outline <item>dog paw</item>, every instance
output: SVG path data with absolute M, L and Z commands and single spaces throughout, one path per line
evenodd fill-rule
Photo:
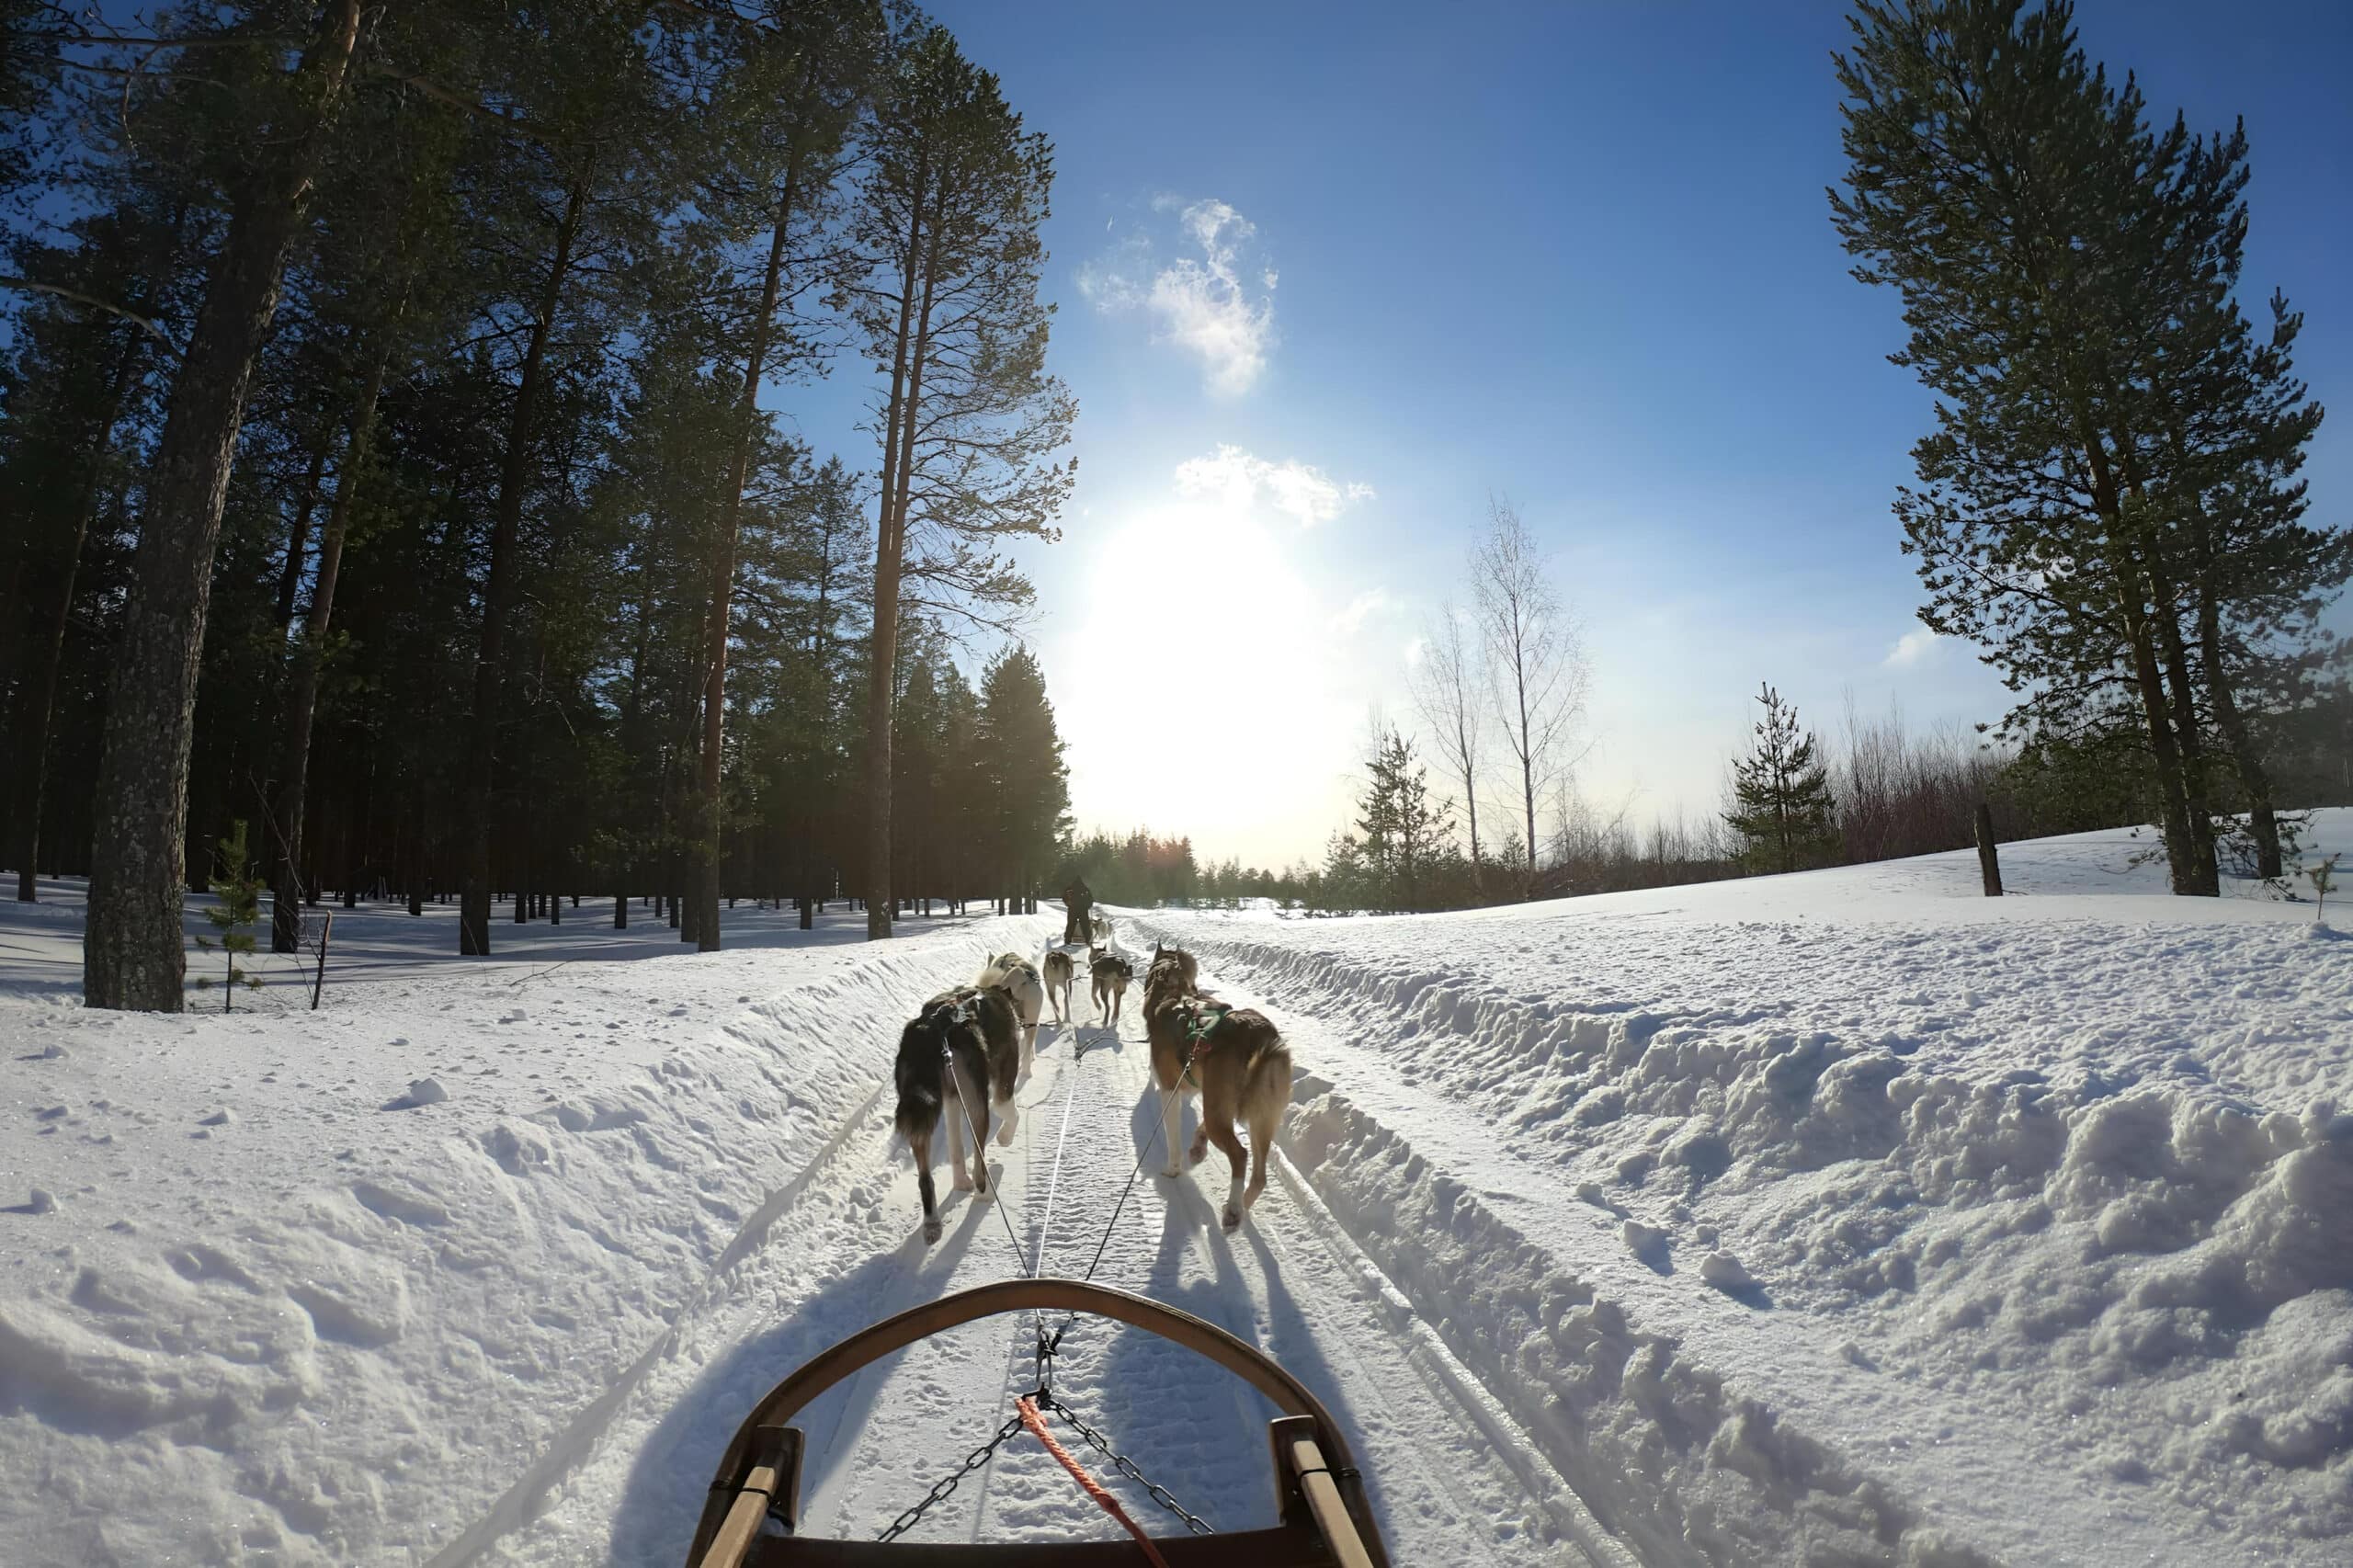
M 1014 1140 L 1017 1124 L 1011 1120 L 1007 1120 L 1000 1127 L 995 1141 L 1001 1146 L 1010 1146 Z
M 959 1191 L 973 1191 L 973 1182 L 969 1175 L 960 1172 L 955 1175 L 951 1181 L 951 1189 Z
M 1223 1210 L 1222 1216 L 1222 1226 L 1228 1231 L 1239 1230 L 1244 1218 L 1243 1210 L 1230 1203 Z
M 985 1167 L 976 1174 L 972 1189 L 979 1195 L 986 1195 L 989 1190 L 989 1181 Z
M 938 1241 L 942 1233 L 942 1222 L 937 1217 L 926 1220 L 923 1226 L 924 1238 L 926 1244 L 933 1244 Z

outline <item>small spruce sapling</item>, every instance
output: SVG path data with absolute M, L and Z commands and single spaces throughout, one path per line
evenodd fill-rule
M 2326 894 L 2334 886 L 2334 870 L 2340 858 L 2339 854 L 2331 854 L 2316 865 L 2306 868 L 2305 874 L 2314 886 L 2316 897 L 2315 924 L 2321 923 Z
M 228 962 L 224 987 L 224 1012 L 233 1010 L 233 991 L 240 984 L 258 991 L 262 980 L 240 967 L 238 958 L 254 954 L 257 946 L 251 929 L 258 921 L 262 882 L 250 862 L 245 821 L 238 820 L 216 846 L 216 872 L 209 886 L 220 902 L 203 911 L 207 919 L 221 935 L 218 940 L 199 935 L 198 944 L 204 950 L 222 949 Z M 209 976 L 199 976 L 195 983 L 199 989 L 209 989 L 212 983 Z

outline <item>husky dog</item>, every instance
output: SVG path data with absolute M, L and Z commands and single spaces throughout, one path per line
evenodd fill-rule
M 997 1142 L 1009 1145 L 1019 1119 L 1014 1095 L 1020 1026 L 1013 1000 L 1001 987 L 959 989 L 935 996 L 903 1030 L 895 1065 L 896 1129 L 907 1141 L 915 1164 L 926 1241 L 938 1241 L 942 1228 L 936 1209 L 932 1160 L 932 1136 L 945 1119 L 954 1188 L 987 1192 L 988 1177 L 984 1150 L 993 1108 L 1001 1120 Z M 967 1173 L 961 1139 L 969 1130 L 973 1141 L 973 1173 Z
M 1041 965 L 1041 977 L 1048 999 L 1054 1004 L 1057 1023 L 1070 1023 L 1072 988 L 1074 981 L 1075 966 L 1072 955 L 1057 946 L 1044 955 Z
M 1097 914 L 1090 918 L 1090 947 L 1102 948 L 1109 946 L 1112 936 L 1112 925 L 1108 917 Z
M 1190 995 L 1198 993 L 1198 962 L 1194 956 L 1183 949 L 1165 948 L 1161 942 L 1155 941 L 1151 966 L 1147 969 L 1147 990 L 1149 988 L 1151 967 L 1156 967 L 1165 956 L 1174 960 L 1181 966 L 1181 976 L 1184 994 Z
M 1198 1164 L 1214 1142 L 1229 1159 L 1231 1184 L 1222 1220 L 1227 1229 L 1238 1227 L 1265 1187 L 1267 1157 L 1290 1096 L 1292 1068 L 1290 1052 L 1272 1023 L 1256 1010 L 1230 1008 L 1195 994 L 1186 973 L 1190 956 L 1171 949 L 1157 953 L 1146 975 L 1143 1008 L 1154 1076 L 1163 1096 L 1163 1123 L 1167 1153 L 1166 1176 L 1179 1176 L 1176 1150 L 1182 1088 L 1198 1087 L 1201 1099 L 1199 1128 L 1188 1154 Z M 1238 1119 L 1248 1126 L 1251 1146 L 1247 1159 L 1233 1127 Z
M 1017 953 L 1006 952 L 988 958 L 974 984 L 983 988 L 997 986 L 1006 990 L 1017 1008 L 1021 1029 L 1019 1077 L 1026 1081 L 1030 1075 L 1034 1062 L 1036 1033 L 1045 1000 L 1045 990 L 1037 970 Z
M 1098 1022 L 1116 1030 L 1124 998 L 1133 975 L 1132 965 L 1124 958 L 1114 955 L 1102 947 L 1090 948 L 1090 966 L 1095 1008 Z

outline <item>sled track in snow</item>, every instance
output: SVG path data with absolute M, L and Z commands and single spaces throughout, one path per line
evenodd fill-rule
M 624 1402 L 676 1346 L 688 1324 L 709 1312 L 729 1289 L 729 1276 L 743 1258 L 757 1248 L 779 1221 L 832 1164 L 881 1102 L 884 1086 L 879 1085 L 836 1122 L 809 1161 L 791 1179 L 770 1194 L 736 1231 L 699 1294 L 601 1395 L 585 1407 L 490 1508 L 427 1561 L 427 1568 L 462 1568 L 480 1560 L 486 1550 L 526 1522 L 538 1504 L 598 1442 Z
M 1017 1242 L 976 1194 L 945 1193 L 943 1241 L 922 1244 L 910 1160 L 889 1129 L 880 1088 L 833 1128 L 823 1151 L 747 1224 L 697 1301 L 484 1514 L 430 1562 L 438 1568 L 480 1562 L 669 1564 L 681 1553 L 719 1449 L 756 1396 L 805 1356 L 854 1328 L 923 1300 L 1026 1271 L 1083 1273 L 1159 1115 L 1139 1019 L 1114 1035 L 1093 1026 L 1044 1025 L 1015 1144 L 987 1151 Z M 1169 1182 L 1155 1147 L 1107 1243 L 1097 1278 L 1192 1311 L 1265 1349 L 1319 1390 L 1356 1444 L 1396 1562 L 1631 1565 L 1516 1421 L 1417 1315 L 1286 1159 L 1244 1229 L 1222 1231 L 1222 1155 Z M 994 1430 L 1034 1376 L 1031 1320 L 1024 1316 L 978 1322 L 875 1364 L 808 1412 L 803 1513 L 811 1534 L 869 1538 Z M 1120 1325 L 1082 1318 L 1070 1329 L 1056 1364 L 1055 1391 L 1188 1507 L 1222 1531 L 1272 1521 L 1263 1406 L 1246 1387 L 1176 1348 Z M 922 1521 L 910 1541 L 1100 1538 L 1114 1528 L 1027 1437 L 1017 1437 Z M 1178 1527 L 1088 1449 L 1088 1463 L 1156 1533 Z

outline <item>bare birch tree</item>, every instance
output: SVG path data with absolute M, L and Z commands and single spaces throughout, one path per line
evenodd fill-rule
M 1451 600 L 1445 603 L 1424 637 L 1421 657 L 1409 673 L 1412 696 L 1430 738 L 1431 753 L 1462 787 L 1473 880 L 1477 881 L 1481 858 L 1477 808 L 1478 771 L 1486 739 L 1485 677 L 1476 628 L 1466 633 L 1463 615 Z
M 1589 679 L 1578 630 L 1550 580 L 1542 552 L 1507 497 L 1490 497 L 1488 532 L 1472 551 L 1471 575 L 1486 665 L 1488 696 L 1496 712 L 1506 750 L 1518 767 L 1528 873 L 1532 880 L 1537 859 L 1536 802 L 1540 795 L 1577 759 L 1571 755 Z

